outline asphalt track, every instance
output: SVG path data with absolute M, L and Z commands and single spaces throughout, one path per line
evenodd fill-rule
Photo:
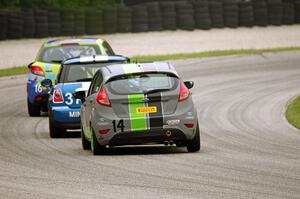
M 289 125 L 283 115 L 287 101 L 300 92 L 300 52 L 295 52 L 203 59 L 182 60 L 173 62 L 180 74 L 187 80 L 195 80 L 193 96 L 198 108 L 201 131 L 202 150 L 198 153 L 187 153 L 184 148 L 149 146 L 138 147 L 116 148 L 109 150 L 108 154 L 95 157 L 89 151 L 81 150 L 80 139 L 72 136 L 62 139 L 49 139 L 47 117 L 30 118 L 27 114 L 26 105 L 26 76 L 0 78 L 0 198 L 181 198 L 300 198 L 300 132 Z

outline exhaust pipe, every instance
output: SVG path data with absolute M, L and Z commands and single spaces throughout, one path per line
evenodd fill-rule
M 172 134 L 170 130 L 167 130 L 165 134 L 167 137 L 171 137 Z
M 164 141 L 164 145 L 167 146 L 169 145 L 169 142 L 168 141 Z
M 174 145 L 174 141 L 172 140 L 170 141 L 169 142 L 170 146 L 173 146 Z

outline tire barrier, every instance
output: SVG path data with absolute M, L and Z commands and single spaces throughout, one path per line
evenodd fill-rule
M 209 5 L 207 1 L 193 1 L 194 10 L 195 28 L 200 29 L 207 30 L 211 28 L 211 19 L 210 14 Z
M 103 8 L 103 23 L 104 33 L 116 33 L 117 31 L 117 27 L 118 21 L 117 23 L 118 18 L 117 7 L 109 6 Z
M 118 7 L 118 22 L 117 29 L 118 27 L 118 32 L 122 33 L 131 32 L 132 30 L 132 9 L 130 7 L 126 7 L 126 6 L 121 5 L 119 6 Z
M 23 37 L 23 27 L 24 23 L 22 13 L 20 12 L 10 12 L 8 16 L 7 33 L 7 38 L 10 39 L 18 39 Z
M 179 29 L 186 30 L 194 30 L 195 26 L 194 13 L 194 9 L 192 4 L 188 2 L 184 1 L 180 1 L 175 3 L 176 12 L 177 26 Z
M 61 25 L 60 12 L 58 10 L 54 9 L 48 9 L 48 30 L 49 36 L 59 36 L 61 33 Z
M 85 27 L 86 27 L 85 24 L 86 19 L 85 18 L 85 11 L 83 10 L 76 10 L 74 13 L 74 35 L 85 35 L 86 32 Z
M 140 4 L 138 5 L 132 6 L 132 31 L 135 32 L 145 32 L 149 30 L 148 21 L 148 17 L 147 6 L 144 4 Z
M 80 9 L 63 9 L 59 10 L 54 8 L 34 9 L 28 7 L 15 11 L 0 10 L 0 40 L 23 38 L 37 38 L 61 36 L 90 35 L 96 35 L 104 33 L 110 34 L 115 33 L 138 32 L 172 30 L 180 29 L 185 30 L 191 30 L 198 29 L 207 30 L 211 28 L 221 28 L 225 27 L 236 28 L 240 26 L 246 27 L 276 25 L 291 25 L 296 23 L 300 23 L 300 0 L 163 0 L 159 1 L 147 0 L 128 0 L 132 6 L 128 6 L 121 4 L 110 6 Z
M 88 35 L 92 35 L 101 34 L 103 33 L 103 14 L 102 10 L 98 9 L 87 9 L 85 12 L 85 16 L 86 22 L 85 24 L 86 32 Z
M 0 40 L 4 40 L 7 39 L 7 29 L 8 13 L 6 11 L 0 10 L 0 28 L 1 26 L 0 31 Z
M 232 0 L 228 0 L 223 2 L 223 7 L 224 25 L 225 27 L 236 28 L 239 26 L 239 6 L 237 2 L 238 1 Z
M 253 9 L 252 2 L 248 1 L 241 1 L 238 3 L 239 9 L 239 25 L 241 26 L 248 27 L 252 27 L 254 23 Z
M 282 7 L 283 5 L 282 9 L 283 7 L 283 12 L 282 23 L 286 25 L 291 25 L 295 23 L 295 8 L 293 3 L 286 1 L 288 2 L 283 2 Z
M 254 21 L 254 25 L 261 26 L 267 26 L 268 24 L 268 17 L 267 2 L 264 0 L 254 0 L 252 1 L 253 7 Z
M 149 31 L 162 31 L 163 29 L 162 21 L 162 17 L 160 8 L 160 4 L 158 2 L 154 2 L 150 3 L 147 3 L 147 12 L 152 14 L 148 14 L 148 19 Z
M 33 9 L 25 8 L 26 9 L 22 9 L 23 23 L 23 37 L 28 38 L 33 38 L 35 35 L 35 22 L 34 11 Z
M 65 9 L 60 11 L 61 21 L 61 35 L 66 36 L 70 36 L 74 35 L 75 25 L 75 18 L 74 11 L 70 9 Z
M 282 7 L 282 1 L 280 0 L 267 0 L 268 8 L 268 24 L 271 25 L 282 25 Z
M 294 0 L 295 12 L 295 23 L 300 23 L 300 0 Z
M 38 9 L 34 11 L 35 19 L 35 37 L 37 38 L 41 38 L 49 36 L 48 27 L 48 14 L 47 10 L 44 10 Z
M 212 28 L 224 28 L 224 24 L 223 11 L 223 5 L 221 1 L 209 1 L 209 5 L 211 20 L 211 24 Z
M 164 30 L 176 30 L 177 26 L 176 19 L 176 14 L 175 3 L 171 1 L 166 1 L 168 2 L 160 2 L 160 7 L 162 19 L 162 25 Z

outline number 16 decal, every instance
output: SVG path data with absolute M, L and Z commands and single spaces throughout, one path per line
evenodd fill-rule
M 117 122 L 118 121 L 114 120 L 112 122 L 114 130 L 114 132 L 117 132 L 117 129 L 121 129 L 121 132 L 124 132 L 124 128 L 125 128 L 124 124 L 124 120 L 120 120 L 117 124 Z

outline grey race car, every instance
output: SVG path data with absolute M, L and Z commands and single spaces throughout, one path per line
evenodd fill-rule
M 111 147 L 125 145 L 154 144 L 162 144 L 169 145 L 186 146 L 189 152 L 195 152 L 200 150 L 200 134 L 197 113 L 189 89 L 193 87 L 193 81 L 183 82 L 179 77 L 173 66 L 168 63 L 144 63 L 142 64 L 118 64 L 103 67 L 97 71 L 93 79 L 86 97 L 83 91 L 74 92 L 75 97 L 84 101 L 80 111 L 81 119 L 81 134 L 83 150 L 92 149 L 94 155 L 100 154 L 104 152 L 107 146 Z

